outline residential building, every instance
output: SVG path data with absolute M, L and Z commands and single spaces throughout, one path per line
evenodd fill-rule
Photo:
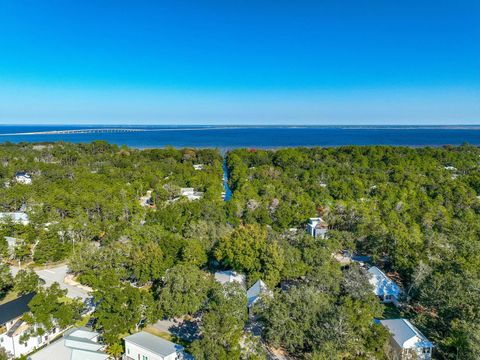
M 231 270 L 226 270 L 228 271 L 221 271 L 215 272 L 214 277 L 216 281 L 222 284 L 230 283 L 233 282 L 237 282 L 241 284 L 241 285 L 245 287 L 246 285 L 246 278 L 244 274 L 240 274 L 236 272 Z
M 433 345 L 408 319 L 391 319 L 387 320 L 381 320 L 380 323 L 386 328 L 387 328 L 391 335 L 389 351 L 387 355 L 389 359 L 400 360 L 408 360 L 412 359 L 425 360 L 430 360 L 432 357 L 432 351 Z
M 193 168 L 198 171 L 201 170 L 205 169 L 204 168 L 204 164 L 193 164 Z
M 397 305 L 398 301 L 401 291 L 398 285 L 394 282 L 384 273 L 377 267 L 373 266 L 368 269 L 369 277 L 370 275 L 369 283 L 373 286 L 375 295 L 377 295 L 382 302 L 387 303 L 392 303 Z
M 124 338 L 125 344 L 125 353 L 123 359 L 126 360 L 181 360 L 189 358 L 189 356 L 185 354 L 183 346 L 174 343 L 144 331 L 142 331 Z
M 28 185 L 32 183 L 32 180 L 31 175 L 25 172 L 17 172 L 15 175 L 15 180 L 17 183 L 24 184 Z
M 110 356 L 104 351 L 106 346 L 98 342 L 99 333 L 90 330 L 86 328 L 71 328 L 62 337 L 49 345 L 28 357 L 27 360 L 102 360 L 110 359 Z
M 28 215 L 24 212 L 0 212 L 0 221 L 6 221 L 10 220 L 17 224 L 28 225 L 29 223 L 29 219 Z
M 271 291 L 267 286 L 262 280 L 259 280 L 247 290 L 247 305 L 249 310 L 249 314 L 251 315 L 253 314 L 252 310 L 254 305 L 264 296 L 272 297 L 274 295 Z
M 321 218 L 319 217 L 315 217 L 317 218 L 310 218 L 308 223 L 307 226 L 307 230 L 310 235 L 316 238 L 318 237 L 324 239 L 328 231 L 328 227 L 326 222 Z
M 203 196 L 203 192 L 199 192 L 194 190 L 194 188 L 181 188 L 180 191 L 181 196 L 187 197 L 189 201 L 201 199 Z
M 58 335 L 57 329 L 55 329 L 50 333 L 40 336 L 32 336 L 24 342 L 19 340 L 23 337 L 22 336 L 32 330 L 32 326 L 23 321 L 22 317 L 24 313 L 29 312 L 28 304 L 35 294 L 36 293 L 31 293 L 22 296 L 16 299 L 6 303 L 0 306 L 0 347 L 3 347 L 7 352 L 11 358 L 16 358 L 27 354 L 44 345 Z

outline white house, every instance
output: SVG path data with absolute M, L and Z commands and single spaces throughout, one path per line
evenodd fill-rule
M 240 274 L 236 272 L 231 270 L 226 270 L 228 271 L 221 271 L 215 272 L 214 276 L 215 280 L 223 285 L 224 284 L 233 282 L 237 282 L 241 284 L 241 285 L 245 287 L 246 285 L 246 278 L 244 274 Z
M 52 332 L 41 336 L 31 336 L 27 341 L 23 342 L 20 341 L 21 337 L 32 329 L 32 326 L 23 321 L 22 317 L 24 313 L 29 312 L 28 304 L 35 294 L 36 293 L 31 293 L 22 296 L 16 299 L 6 303 L 0 306 L 0 347 L 3 347 L 7 352 L 11 358 L 16 358 L 27 354 L 44 345 L 58 335 L 60 333 L 54 328 Z
M 408 319 L 391 319 L 387 320 L 381 320 L 380 323 L 391 333 L 390 348 L 388 355 L 389 359 L 402 360 L 413 359 L 426 360 L 430 360 L 432 352 L 433 345 Z
M 396 305 L 398 301 L 401 291 L 398 285 L 394 282 L 384 273 L 379 269 L 374 266 L 367 269 L 370 277 L 369 282 L 374 288 L 374 293 L 379 297 L 382 302 L 387 303 L 392 303 Z
M 196 200 L 197 200 L 203 197 L 203 192 L 199 192 L 194 190 L 194 188 L 181 188 L 180 191 L 181 196 L 187 197 L 189 201 Z
M 198 171 L 201 170 L 205 169 L 204 168 L 204 164 L 193 164 L 193 168 Z
M 307 226 L 307 230 L 310 235 L 316 238 L 319 237 L 323 239 L 326 235 L 328 228 L 327 224 L 322 218 L 318 217 L 316 218 L 310 218 L 308 223 Z
M 125 353 L 123 359 L 128 360 L 182 360 L 190 357 L 186 354 L 185 355 L 183 346 L 174 343 L 144 331 L 142 331 L 124 338 L 125 344 Z
M 10 220 L 17 224 L 28 225 L 29 223 L 29 219 L 28 215 L 24 212 L 0 212 L 0 223 L 2 220 L 5 221 Z
M 24 184 L 28 185 L 32 183 L 32 180 L 31 175 L 25 172 L 17 172 L 15 175 L 15 180 L 17 183 Z
M 105 353 L 105 345 L 98 342 L 99 333 L 91 331 L 86 328 L 72 328 L 65 333 L 63 337 L 54 342 L 37 352 L 31 355 L 26 359 L 31 360 L 105 360 L 110 359 L 109 355 Z
M 259 280 L 247 290 L 247 304 L 249 311 L 251 315 L 254 304 L 263 296 L 273 297 L 273 294 L 262 280 Z

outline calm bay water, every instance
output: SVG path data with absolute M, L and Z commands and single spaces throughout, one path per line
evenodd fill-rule
M 377 145 L 429 146 L 454 145 L 459 145 L 466 142 L 475 145 L 480 145 L 480 126 L 436 127 L 388 126 L 371 126 L 355 127 L 333 126 L 297 127 L 266 127 L 188 126 L 100 126 L 96 125 L 84 126 L 59 126 L 49 125 L 22 126 L 0 125 L 0 142 L 50 142 L 54 141 L 79 142 L 89 142 L 95 140 L 105 140 L 112 143 L 141 148 L 172 146 L 177 147 L 211 147 L 225 149 L 241 147 L 258 148 L 269 148 L 303 146 Z M 87 129 L 100 129 L 94 133 L 80 133 L 70 134 L 48 133 L 38 134 L 38 132 L 48 132 L 62 130 L 84 130 Z M 120 129 L 147 130 L 146 131 L 109 133 L 104 131 L 111 128 Z

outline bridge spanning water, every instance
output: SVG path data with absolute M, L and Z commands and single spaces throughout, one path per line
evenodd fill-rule
M 91 129 L 78 129 L 56 130 L 47 131 L 29 132 L 24 132 L 5 134 L 0 134 L 4 136 L 7 135 L 11 136 L 14 135 L 47 135 L 70 134 L 81 134 L 104 133 L 120 133 L 143 132 L 150 131 L 152 130 L 133 128 L 93 128 Z

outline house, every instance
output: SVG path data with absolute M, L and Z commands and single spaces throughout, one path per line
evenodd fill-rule
M 379 321 L 391 333 L 390 345 L 390 349 L 387 355 L 389 359 L 402 360 L 416 359 L 423 360 L 431 360 L 433 344 L 407 319 L 389 319 Z
M 32 336 L 26 341 L 21 343 L 20 339 L 32 329 L 32 326 L 23 321 L 22 317 L 24 313 L 29 312 L 28 304 L 35 294 L 36 293 L 29 293 L 7 303 L 0 305 L 0 347 L 4 348 L 11 358 L 16 358 L 25 355 L 42 346 L 59 334 L 55 327 L 51 333 L 48 333 L 41 336 Z
M 228 271 L 221 271 L 215 272 L 214 276 L 215 280 L 223 285 L 224 284 L 233 282 L 237 282 L 241 284 L 241 285 L 245 287 L 246 282 L 246 278 L 244 274 L 240 274 L 236 272 L 231 270 L 226 270 Z
M 24 212 L 0 212 L 0 222 L 2 221 L 6 221 L 10 220 L 17 224 L 28 225 L 29 223 L 29 219 L 28 215 Z
M 72 328 L 65 333 L 62 338 L 59 339 L 37 352 L 27 357 L 27 360 L 102 360 L 110 359 L 110 356 L 104 351 L 106 346 L 98 342 L 99 333 L 91 331 L 86 328 Z
M 142 331 L 124 338 L 125 344 L 125 353 L 122 360 L 182 360 L 190 357 L 184 351 L 183 346 L 174 343 L 146 332 Z
M 198 171 L 201 170 L 205 169 L 204 168 L 204 164 L 193 164 L 193 168 Z
M 31 177 L 28 173 L 24 172 L 17 172 L 15 175 L 15 180 L 17 183 L 24 184 L 28 185 L 32 183 L 32 179 Z
M 247 290 L 247 304 L 249 311 L 250 315 L 252 312 L 254 304 L 264 296 L 272 297 L 274 295 L 273 294 L 262 280 L 259 280 Z
M 196 200 L 197 200 L 203 197 L 203 192 L 199 192 L 194 190 L 194 188 L 181 188 L 180 191 L 181 196 L 187 197 L 189 201 Z
M 444 166 L 444 169 L 450 171 L 457 171 L 457 170 L 454 166 L 448 165 L 449 166 Z
M 310 218 L 308 223 L 307 226 L 307 230 L 310 235 L 316 238 L 319 237 L 323 239 L 324 239 L 328 230 L 328 226 L 322 218 L 318 217 L 316 218 Z
M 374 266 L 367 269 L 370 277 L 369 282 L 374 288 L 374 293 L 379 297 L 382 302 L 387 303 L 392 303 L 397 305 L 399 296 L 401 291 L 398 285 L 385 275 L 381 270 Z

